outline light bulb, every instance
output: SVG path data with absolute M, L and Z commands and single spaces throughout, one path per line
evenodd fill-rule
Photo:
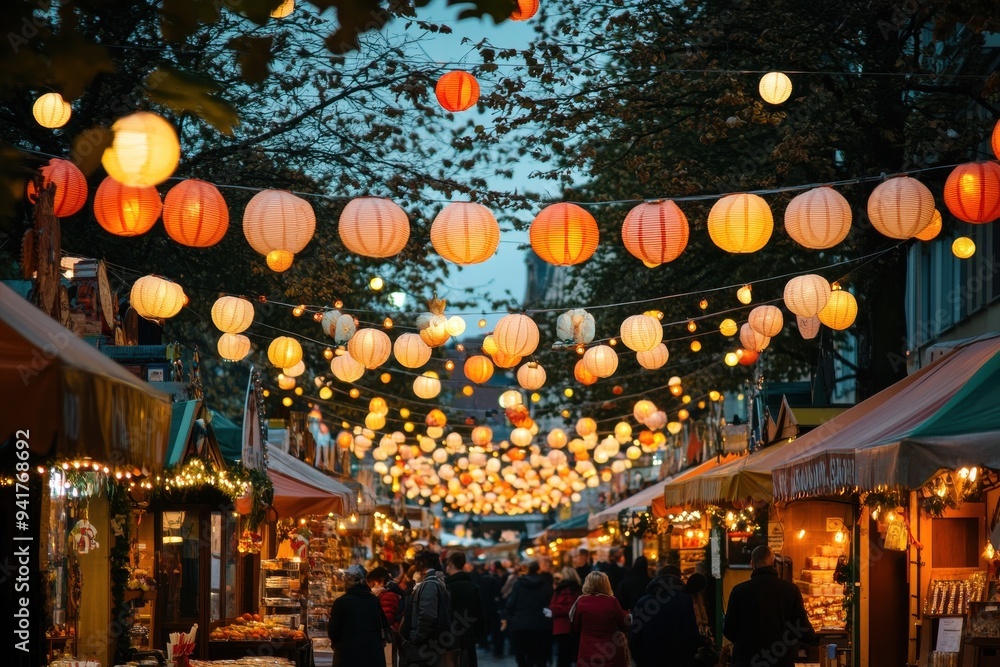
M 379 276 L 375 276 L 370 279 L 369 283 L 369 287 L 374 291 L 381 291 L 384 287 L 384 280 Z

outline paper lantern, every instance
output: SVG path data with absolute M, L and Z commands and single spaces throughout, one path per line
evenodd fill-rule
M 686 247 L 689 239 L 689 225 L 686 216 L 673 201 L 666 201 L 642 203 L 632 209 L 625 218 L 621 231 L 622 241 L 627 251 L 645 263 L 658 265 L 676 260 Z
M 449 204 L 443 208 L 433 220 L 430 231 L 431 242 L 436 252 L 445 259 L 459 265 L 468 265 L 481 263 L 492 257 L 498 248 L 500 237 L 500 228 L 495 218 L 488 208 L 476 203 L 458 202 Z
M 826 304 L 817 316 L 821 323 L 835 330 L 844 330 L 850 327 L 855 321 L 858 311 L 858 305 L 856 299 L 851 293 L 836 286 L 832 291 Z
M 885 236 L 897 239 L 908 239 L 915 236 L 931 224 L 935 208 L 933 196 L 928 188 L 915 179 L 905 176 L 899 176 L 887 180 L 876 187 L 871 194 L 867 203 L 868 216 L 874 228 Z
M 431 348 L 422 340 L 419 334 L 409 333 L 404 333 L 398 337 L 393 345 L 393 352 L 396 359 L 399 363 L 405 367 L 415 369 L 425 365 L 430 359 L 432 352 Z
M 968 259 L 974 255 L 976 248 L 974 241 L 968 237 L 960 236 L 955 239 L 952 244 L 952 251 L 955 256 L 960 259 Z
M 991 145 L 994 155 L 998 159 L 1000 159 L 1000 120 L 994 126 L 991 137 Z
M 155 186 L 169 178 L 177 167 L 180 156 L 180 146 L 177 134 L 173 126 L 163 118 L 153 113 L 140 111 L 119 119 L 113 123 L 112 130 L 114 134 L 111 146 L 104 151 L 101 161 L 109 176 L 122 184 L 137 187 Z
M 196 179 L 187 179 L 174 186 L 166 195 L 163 208 L 164 226 L 169 237 L 183 245 L 202 248 L 210 247 L 220 242 L 229 228 L 229 213 L 227 205 L 222 195 L 216 187 L 210 183 Z
M 437 374 L 433 371 L 428 371 L 413 380 L 413 391 L 416 396 L 422 399 L 427 400 L 434 398 L 441 392 L 441 383 Z
M 922 241 L 931 241 L 939 235 L 943 227 L 942 217 L 939 211 L 935 208 L 931 223 L 923 230 L 916 235 L 916 238 Z
M 1000 166 L 993 162 L 981 161 L 958 165 L 948 176 L 943 191 L 944 201 L 950 212 L 958 219 L 975 224 L 987 223 L 1000 218 Z
M 828 249 L 838 244 L 846 238 L 851 228 L 852 214 L 850 205 L 846 198 L 831 187 L 820 187 L 808 191 L 794 197 L 787 206 L 784 219 L 785 230 L 796 243 L 810 249 Z
M 461 317 L 456 315 L 448 318 L 446 322 L 446 330 L 450 336 L 457 337 L 463 334 L 467 328 L 464 319 Z
M 240 297 L 230 296 L 223 296 L 216 300 L 211 309 L 211 315 L 213 323 L 219 330 L 225 333 L 237 334 L 243 332 L 252 324 L 254 317 L 254 306 L 249 300 Z
M 581 385 L 588 386 L 596 383 L 599 378 L 594 374 L 589 371 L 584 363 L 583 359 L 579 359 L 574 366 L 574 377 Z
M 250 246 L 257 252 L 265 256 L 268 266 L 277 273 L 288 269 L 291 265 L 295 254 L 303 250 L 315 233 L 315 215 L 310 203 L 286 191 L 274 190 L 264 190 L 253 196 L 248 203 L 243 216 L 243 232 Z
M 622 421 L 622 422 L 617 423 L 614 429 L 614 437 L 618 443 L 623 444 L 631 440 L 632 432 L 632 427 L 626 422 Z
M 728 337 L 732 337 L 738 333 L 738 325 L 732 318 L 726 318 L 720 323 L 719 332 Z
M 270 344 L 267 352 L 269 361 L 276 367 L 283 369 L 293 366 L 302 359 L 303 353 L 301 345 L 296 339 L 285 336 L 281 336 L 274 339 Z
M 567 203 L 557 203 L 546 207 L 536 216 L 529 228 L 529 240 L 533 250 L 545 262 L 559 266 L 574 265 L 585 261 L 591 257 L 596 250 L 599 239 L 599 230 L 595 219 L 590 213 L 575 204 Z
M 509 314 L 500 318 L 493 331 L 493 338 L 500 352 L 510 356 L 526 356 L 531 354 L 536 350 L 539 340 L 539 333 L 536 323 L 529 317 L 522 314 Z
M 217 347 L 220 356 L 224 359 L 234 362 L 239 361 L 246 357 L 250 350 L 251 346 L 249 338 L 241 334 L 235 333 L 223 333 L 219 339 Z
M 546 373 L 543 367 L 539 364 L 535 362 L 529 362 L 519 368 L 516 375 L 519 385 L 526 390 L 532 391 L 540 388 L 545 384 L 546 378 Z
M 324 313 L 321 322 L 322 329 L 328 335 L 334 338 L 337 343 L 344 343 L 350 340 L 356 331 L 356 323 L 353 316 L 343 314 L 338 310 L 329 310 Z
M 720 248 L 733 254 L 751 253 L 761 249 L 766 245 L 773 231 L 773 218 L 769 207 L 764 199 L 756 195 L 745 193 L 726 195 L 715 203 L 709 213 L 708 222 L 708 229 L 711 240 Z
M 59 218 L 68 217 L 80 211 L 86 202 L 87 196 L 87 184 L 86 179 L 78 167 L 69 160 L 53 158 L 39 170 L 42 178 L 42 188 L 46 187 L 52 183 L 55 187 L 53 206 L 53 214 Z M 27 186 L 27 198 L 32 204 L 37 201 L 38 192 L 34 180 L 29 180 Z
M 297 378 L 304 374 L 306 368 L 304 360 L 300 359 L 297 363 L 290 367 L 283 369 L 283 374 L 288 377 L 293 378 Z
M 42 94 L 33 105 L 32 111 L 36 122 L 43 127 L 53 129 L 64 126 L 70 119 L 72 112 L 72 107 L 58 92 Z
M 740 365 L 749 366 L 756 362 L 759 357 L 759 352 L 755 350 L 747 349 L 742 351 L 739 360 Z
M 449 340 L 451 336 L 448 330 L 448 319 L 440 315 L 435 315 L 424 322 L 422 327 L 418 317 L 419 336 L 428 347 L 438 347 L 445 344 Z
M 821 276 L 814 274 L 807 274 L 790 279 L 784 288 L 783 297 L 785 306 L 794 314 L 806 317 L 816 316 L 821 311 L 828 301 L 831 289 L 829 282 Z
M 150 320 L 167 319 L 178 314 L 184 305 L 186 297 L 180 285 L 155 275 L 150 275 L 139 278 L 133 285 L 130 294 L 130 304 L 139 316 Z
M 739 355 L 734 352 L 729 352 L 724 355 L 724 362 L 727 366 L 731 367 L 735 367 L 739 362 Z
M 280 390 L 289 391 L 295 388 L 296 384 L 296 380 L 281 373 L 279 373 L 277 377 L 277 383 Z
M 365 418 L 365 427 L 374 431 L 384 429 L 386 422 L 386 415 L 374 413 L 368 413 Z
M 387 334 L 378 329 L 370 328 L 363 328 L 358 330 L 348 343 L 348 351 L 350 355 L 367 369 L 376 369 L 387 361 L 392 351 L 392 344 Z
M 821 323 L 818 316 L 810 317 L 803 317 L 796 314 L 796 321 L 799 332 L 803 339 L 810 340 L 816 337 L 819 331 Z
M 482 384 L 488 381 L 492 376 L 494 372 L 494 365 L 492 361 L 483 355 L 475 355 L 468 358 L 464 365 L 464 374 L 469 380 L 478 384 Z
M 617 354 L 613 348 L 607 345 L 602 344 L 588 349 L 585 353 L 582 360 L 586 369 L 592 374 L 600 378 L 610 377 L 616 370 L 618 366 L 618 358 Z
M 342 382 L 347 383 L 352 383 L 357 381 L 364 375 L 365 367 L 348 354 L 343 354 L 334 358 L 331 362 L 331 370 L 335 377 Z
M 665 412 L 657 410 L 648 417 L 646 419 L 643 423 L 648 429 L 656 431 L 663 428 L 667 423 L 667 417 Z
M 507 390 L 501 394 L 498 400 L 500 406 L 506 409 L 514 407 L 514 406 L 523 405 L 523 398 L 520 392 L 515 390 Z
M 654 317 L 640 314 L 631 316 L 625 319 L 620 326 L 620 331 L 622 342 L 631 349 L 637 352 L 650 351 L 661 343 L 663 330 L 659 320 Z
M 750 285 L 744 285 L 737 290 L 737 298 L 740 303 L 747 305 L 752 302 L 752 289 Z
M 347 249 L 354 254 L 374 258 L 384 258 L 396 255 L 406 246 L 410 232 L 410 224 L 405 211 L 389 199 L 374 197 L 362 197 L 351 200 L 344 208 L 340 217 L 338 231 L 341 239 Z
M 773 337 L 779 334 L 783 326 L 783 317 L 779 308 L 771 305 L 758 306 L 751 310 L 748 320 L 749 326 L 759 333 L 769 338 Z
M 492 442 L 493 436 L 492 430 L 486 426 L 478 426 L 473 428 L 471 435 L 472 443 L 480 447 L 484 447 L 488 445 Z
M 546 441 L 549 446 L 555 449 L 561 449 L 566 446 L 568 439 L 566 432 L 559 428 L 553 428 L 547 435 Z
M 768 72 L 760 79 L 758 87 L 761 98 L 766 102 L 773 105 L 779 105 L 786 101 L 790 97 L 792 90 L 792 83 L 788 76 L 782 72 Z
M 479 97 L 480 89 L 478 82 L 472 74 L 461 70 L 455 70 L 442 75 L 437 82 L 435 89 L 436 96 L 441 106 L 449 112 L 460 112 L 469 109 L 475 105 Z
M 155 187 L 135 187 L 125 186 L 109 177 L 104 179 L 98 187 L 94 200 L 94 215 L 101 227 L 110 233 L 124 237 L 131 237 L 146 233 L 153 227 L 161 212 L 162 204 L 159 194 Z
M 589 344 L 593 339 L 596 332 L 596 324 L 593 316 L 584 309 L 572 309 L 557 317 L 557 339 L 563 341 L 572 341 L 577 344 Z
M 576 426 L 575 426 L 577 434 L 584 438 L 595 433 L 596 433 L 597 425 L 594 419 L 587 417 L 583 417 L 577 421 Z
M 743 324 L 740 331 L 740 340 L 742 345 L 749 350 L 762 351 L 768 346 L 770 339 L 751 328 L 749 324 Z
M 660 343 L 651 350 L 637 352 L 636 357 L 639 365 L 648 370 L 653 370 L 658 369 L 665 365 L 669 359 L 669 354 L 668 350 L 664 344 Z
M 515 446 L 523 448 L 529 446 L 533 438 L 531 431 L 523 428 L 514 428 L 510 435 L 510 442 Z
M 425 423 L 428 427 L 429 437 L 440 438 L 441 434 L 440 433 L 432 434 L 429 432 L 433 429 L 442 429 L 447 423 L 447 417 L 440 409 L 436 408 L 429 411 L 425 419 Z
M 495 366 L 502 369 L 509 369 L 514 367 L 521 363 L 523 357 L 516 355 L 508 355 L 499 350 L 494 354 L 490 356 Z
M 511 12 L 510 19 L 514 21 L 525 21 L 533 17 L 538 11 L 540 4 L 539 0 L 517 0 L 517 7 Z
M 281 5 L 271 11 L 270 14 L 271 18 L 280 19 L 287 17 L 293 12 L 295 5 L 293 0 L 284 0 Z

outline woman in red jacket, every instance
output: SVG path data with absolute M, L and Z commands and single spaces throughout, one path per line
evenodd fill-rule
M 575 569 L 571 567 L 565 567 L 557 576 L 562 577 L 557 584 L 549 606 L 553 621 L 553 635 L 557 645 L 557 667 L 569 667 L 576 659 L 579 642 L 579 635 L 572 631 L 569 617 L 569 613 L 581 593 L 581 583 Z
M 603 572 L 591 572 L 583 583 L 582 595 L 576 602 L 570 612 L 571 628 L 580 634 L 580 642 L 576 666 L 581 667 L 630 667 L 627 655 L 627 637 L 624 633 L 628 630 L 630 623 L 630 615 L 622 609 L 617 600 L 613 595 L 609 579 Z

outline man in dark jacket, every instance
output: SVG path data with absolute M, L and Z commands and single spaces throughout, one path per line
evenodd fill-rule
M 553 594 L 553 585 L 551 576 L 541 576 L 539 562 L 533 561 L 529 564 L 527 574 L 519 577 L 515 583 L 506 605 L 507 626 L 517 667 L 545 667 L 550 654 L 552 626 L 551 619 L 546 616 L 544 610 L 548 608 Z
M 622 550 L 618 547 L 612 547 L 609 551 L 608 559 L 597 564 L 597 569 L 607 575 L 613 592 L 616 592 L 624 579 L 625 571 L 620 564 L 622 557 Z
M 341 664 L 359 667 L 385 667 L 385 659 L 383 638 L 388 636 L 388 623 L 381 609 L 379 602 L 367 585 L 365 571 L 361 565 L 352 565 L 344 573 L 346 592 L 335 600 L 330 610 L 328 633 L 335 652 Z
M 639 598 L 634 608 L 630 644 L 637 667 L 658 667 L 664 664 L 664 656 L 669 656 L 670 664 L 679 667 L 690 667 L 693 663 L 696 652 L 702 644 L 692 598 L 680 578 L 678 568 L 668 566 L 660 569 L 657 576 L 647 586 L 645 594 Z
M 780 578 L 774 566 L 774 554 L 769 547 L 762 545 L 754 549 L 751 555 L 752 575 L 749 581 L 738 584 L 731 592 L 725 616 L 723 631 L 726 638 L 734 643 L 731 667 L 756 667 L 763 664 L 772 667 L 793 667 L 798 653 L 798 644 L 818 644 L 819 640 L 811 625 L 805 610 L 801 593 L 796 585 Z
M 445 582 L 452 599 L 452 631 L 456 634 L 461 652 L 461 667 L 477 667 L 476 640 L 483 638 L 485 625 L 479 590 L 468 573 L 464 571 L 466 564 L 466 557 L 464 553 L 457 551 L 448 554 L 445 564 Z
M 413 590 L 400 631 L 403 641 L 401 663 L 406 666 L 443 667 L 450 664 L 449 655 L 457 651 L 457 644 L 450 630 L 452 613 L 450 596 L 447 590 L 443 575 L 436 568 L 440 566 L 439 554 L 426 550 L 415 557 L 414 564 L 416 586 Z
M 501 585 L 499 577 L 491 571 L 485 571 L 479 578 L 478 585 L 484 622 L 484 637 L 482 643 L 484 647 L 496 649 L 499 643 L 499 654 L 494 649 L 494 655 L 502 658 L 502 637 L 500 637 L 500 621 L 499 606 L 501 594 Z
M 588 549 L 584 548 L 580 548 L 575 558 L 574 567 L 580 579 L 581 586 L 587 575 L 593 570 L 593 566 L 590 561 L 590 555 Z
M 621 584 L 614 593 L 623 609 L 630 611 L 634 608 L 637 601 L 646 593 L 646 589 L 650 581 L 648 562 L 646 556 L 639 556 L 635 560 L 631 569 L 625 576 Z

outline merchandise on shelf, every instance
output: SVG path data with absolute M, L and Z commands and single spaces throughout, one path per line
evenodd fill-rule
M 945 615 L 965 615 L 969 608 L 969 603 L 981 601 L 985 598 L 986 588 L 986 575 L 982 572 L 975 572 L 966 579 L 932 580 L 925 601 L 924 613 L 932 616 Z
M 811 624 L 815 630 L 841 630 L 845 628 L 847 619 L 846 610 L 844 606 L 844 585 L 835 581 L 835 575 L 840 555 L 843 550 L 839 545 L 823 544 L 815 547 L 814 555 L 806 556 L 806 567 L 800 570 L 800 575 L 797 584 L 802 592 L 804 605 Z
M 293 629 L 280 624 L 273 619 L 261 620 L 260 615 L 245 614 L 231 624 L 213 629 L 210 634 L 210 641 L 269 641 L 287 639 L 301 640 L 305 638 L 305 634 L 302 630 Z M 251 620 L 247 620 L 246 616 L 251 616 Z
M 291 630 L 298 630 L 302 623 L 304 606 L 308 591 L 306 576 L 307 564 L 294 559 L 261 560 L 260 591 L 260 606 L 262 618 L 257 621 L 269 622 L 273 625 L 281 625 Z M 238 619 L 235 624 L 240 624 Z
M 327 637 L 327 626 L 330 607 L 335 599 L 344 593 L 345 589 L 342 572 L 350 563 L 351 549 L 343 544 L 336 531 L 336 522 L 331 519 L 311 521 L 308 526 L 311 533 L 308 550 L 309 570 L 309 594 L 307 606 L 307 630 L 313 639 Z

